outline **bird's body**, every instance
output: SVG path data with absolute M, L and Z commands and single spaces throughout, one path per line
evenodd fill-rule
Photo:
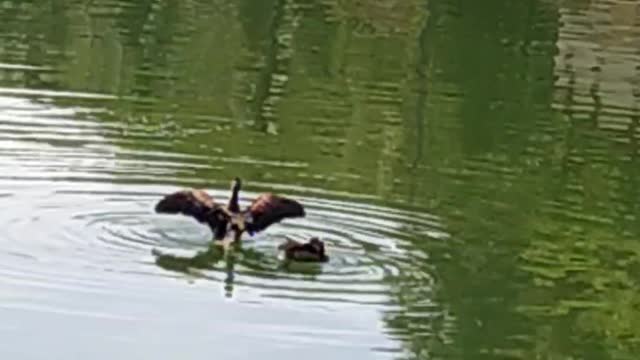
M 198 222 L 207 224 L 213 232 L 213 239 L 224 244 L 239 241 L 245 231 L 251 235 L 264 230 L 271 225 L 286 218 L 305 217 L 304 208 L 297 201 L 269 193 L 262 194 L 255 199 L 250 206 L 243 210 L 239 207 L 239 193 L 241 186 L 240 179 L 236 178 L 232 184 L 232 193 L 227 205 L 219 204 L 203 190 L 197 189 L 183 190 L 167 195 L 156 204 L 155 209 L 157 213 L 181 214 L 195 218 Z
M 329 260 L 329 258 L 326 254 L 324 244 L 322 241 L 315 237 L 312 237 L 307 243 L 302 243 L 289 239 L 288 239 L 286 243 L 280 245 L 277 249 L 285 251 L 284 252 L 285 259 L 294 261 L 305 262 L 325 262 Z

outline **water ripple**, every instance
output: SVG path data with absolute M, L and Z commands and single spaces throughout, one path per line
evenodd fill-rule
M 5 170 L 0 176 L 0 202 L 12 210 L 0 219 L 3 231 L 0 272 L 0 282 L 4 287 L 41 289 L 45 291 L 151 300 L 170 291 L 165 281 L 181 281 L 185 285 L 195 281 L 199 288 L 219 287 L 225 295 L 246 304 L 283 303 L 322 312 L 353 305 L 377 311 L 393 309 L 389 282 L 402 277 L 413 278 L 411 264 L 428 259 L 414 250 L 410 240 L 420 233 L 443 239 L 449 237 L 436 216 L 427 213 L 371 204 L 378 197 L 286 184 L 247 180 L 252 188 L 285 193 L 301 201 L 307 210 L 306 218 L 274 225 L 265 232 L 245 239 L 241 251 L 225 260 L 209 247 L 210 231 L 187 217 L 158 215 L 153 212 L 154 203 L 164 195 L 179 188 L 171 184 L 202 184 L 201 173 L 220 170 L 230 165 L 247 165 L 278 169 L 300 170 L 309 167 L 305 162 L 268 160 L 247 156 L 201 156 L 165 151 L 121 149 L 108 140 L 120 131 L 112 123 L 93 121 L 88 112 L 62 111 L 24 98 L 0 97 L 0 103 L 12 105 L 0 117 L 0 164 Z M 317 235 L 326 242 L 330 260 L 327 264 L 296 264 L 283 262 L 276 246 L 288 239 L 305 240 Z M 128 315 L 88 310 L 70 311 L 67 304 L 46 305 L 35 299 L 27 303 L 2 301 L 0 308 L 114 319 L 130 319 Z M 214 198 L 226 199 L 228 180 L 213 178 L 207 185 Z M 155 127 L 147 127 L 127 136 L 151 144 L 160 137 Z M 242 204 L 247 205 L 258 191 L 243 192 Z M 433 282 L 428 274 L 422 274 L 424 284 Z M 194 293 L 192 301 L 201 297 L 202 293 Z M 160 257 L 153 255 L 156 250 L 164 253 Z

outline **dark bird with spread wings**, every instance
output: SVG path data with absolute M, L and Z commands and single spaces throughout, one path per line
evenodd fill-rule
M 241 180 L 237 177 L 232 183 L 232 193 L 227 205 L 216 203 L 213 198 L 204 191 L 199 189 L 193 189 L 180 191 L 167 195 L 156 204 L 155 209 L 156 213 L 179 214 L 193 217 L 200 223 L 208 225 L 212 231 L 214 240 L 228 240 L 239 241 L 245 231 L 251 235 L 264 230 L 271 225 L 287 218 L 305 217 L 304 207 L 297 201 L 269 193 L 261 194 L 244 210 L 240 210 L 238 194 L 241 188 Z

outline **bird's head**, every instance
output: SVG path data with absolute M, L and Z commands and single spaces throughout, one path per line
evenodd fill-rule
M 235 192 L 240 190 L 242 185 L 242 182 L 240 178 L 238 177 L 236 177 L 232 180 L 231 185 L 231 190 Z

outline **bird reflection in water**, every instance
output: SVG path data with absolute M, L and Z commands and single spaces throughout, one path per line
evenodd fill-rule
M 208 275 L 207 271 L 220 269 L 220 264 L 223 263 L 225 273 L 224 286 L 225 297 L 233 297 L 234 284 L 237 265 L 250 270 L 255 274 L 262 274 L 266 277 L 274 278 L 273 271 L 306 276 L 306 280 L 315 280 L 317 276 L 321 274 L 322 268 L 319 263 L 294 261 L 285 258 L 279 261 L 256 250 L 251 248 L 244 248 L 239 244 L 235 244 L 231 249 L 227 250 L 215 244 L 210 244 L 206 250 L 200 251 L 192 256 L 181 256 L 162 252 L 156 249 L 152 250 L 156 265 L 166 270 L 185 274 L 194 277 L 218 281 L 215 277 Z
M 233 293 L 234 277 L 235 273 L 234 269 L 239 257 L 238 251 L 227 251 L 223 248 L 212 244 L 206 250 L 200 251 L 192 256 L 180 256 L 167 253 L 163 253 L 156 249 L 152 250 L 152 254 L 156 257 L 155 262 L 158 266 L 166 270 L 186 274 L 194 277 L 215 280 L 212 276 L 206 274 L 205 270 L 216 270 L 219 263 L 223 262 L 226 275 L 224 281 L 224 289 L 226 297 L 232 297 Z M 254 251 L 246 250 L 241 254 L 245 257 L 261 257 L 262 255 Z

